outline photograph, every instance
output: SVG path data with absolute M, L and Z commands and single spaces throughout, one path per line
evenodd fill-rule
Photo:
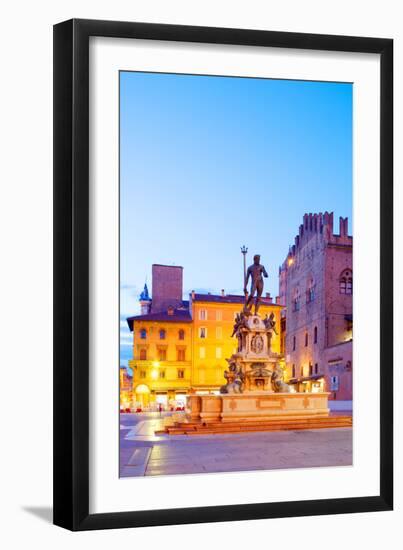
M 285 550 L 334 550 L 395 548 L 403 522 L 403 477 L 394 472 L 403 459 L 403 430 L 395 429 L 402 416 L 398 360 L 403 354 L 402 268 L 403 216 L 399 216 L 403 185 L 396 185 L 403 170 L 403 110 L 397 105 L 403 94 L 403 30 L 398 3 L 338 2 L 337 9 L 321 9 L 316 0 L 272 2 L 154 0 L 133 2 L 22 0 L 3 7 L 3 47 L 2 126 L 4 130 L 2 236 L 3 387 L 2 526 L 0 537 L 6 550 L 30 548 L 36 539 L 43 550 L 126 548 L 176 550 L 180 547 L 244 550 L 267 543 Z
M 120 410 L 116 411 L 120 429 L 119 478 L 328 467 L 351 467 L 353 463 L 353 93 L 354 83 L 132 71 L 119 71 L 119 255 L 120 259 L 119 366 Z

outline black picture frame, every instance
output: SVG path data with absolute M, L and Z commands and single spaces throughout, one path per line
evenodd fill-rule
M 256 519 L 391 510 L 393 506 L 393 200 L 393 39 L 320 35 L 250 30 L 73 19 L 54 26 L 54 524 L 72 530 L 85 530 Z M 94 514 L 89 513 L 89 209 L 89 39 L 93 36 L 303 49 L 351 52 L 376 53 L 381 57 L 380 185 L 381 201 L 380 322 L 381 362 L 380 393 L 380 483 L 379 494 L 363 497 L 271 503 L 263 503 Z

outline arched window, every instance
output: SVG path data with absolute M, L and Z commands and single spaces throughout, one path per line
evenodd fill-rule
M 145 328 L 142 328 L 140 331 L 140 338 L 142 339 L 146 339 L 147 337 L 147 332 Z
M 166 333 L 165 329 L 161 329 L 159 333 L 159 337 L 162 341 L 163 340 L 166 338 Z
M 342 294 L 346 294 L 351 295 L 353 290 L 353 286 L 352 271 L 349 269 L 345 269 L 341 274 L 339 280 L 339 292 Z
M 314 343 L 316 344 L 318 340 L 318 329 L 316 325 L 314 328 Z
M 298 288 L 297 287 L 294 291 L 293 302 L 293 311 L 299 311 L 300 309 L 300 292 Z
M 185 338 L 185 331 L 182 329 L 180 329 L 178 333 L 178 336 L 179 340 L 184 340 Z

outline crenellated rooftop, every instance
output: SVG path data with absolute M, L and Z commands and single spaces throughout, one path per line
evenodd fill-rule
M 290 246 L 289 251 L 285 260 L 279 269 L 279 273 L 287 269 L 300 249 L 312 239 L 318 237 L 324 240 L 327 245 L 352 246 L 352 237 L 348 233 L 348 218 L 339 217 L 339 233 L 334 233 L 334 212 L 326 212 L 322 213 L 305 213 L 303 217 L 303 222 L 299 227 L 299 233 L 295 236 L 294 244 Z

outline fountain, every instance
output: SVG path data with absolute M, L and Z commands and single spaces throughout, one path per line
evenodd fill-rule
M 220 394 L 202 395 L 191 393 L 187 398 L 187 409 L 186 418 L 166 428 L 167 433 L 216 433 L 317 428 L 337 425 L 337 418 L 329 417 L 328 392 L 308 393 L 292 392 L 283 379 L 284 356 L 272 351 L 271 344 L 273 333 L 277 334 L 274 314 L 262 318 L 259 314 L 259 308 L 263 287 L 263 277 L 268 277 L 265 268 L 260 263 L 260 256 L 256 255 L 253 264 L 246 270 L 245 258 L 247 250 L 244 246 L 242 252 L 244 256 L 244 283 L 245 303 L 243 309 L 237 314 L 232 335 L 238 342 L 237 350 L 227 361 L 228 367 L 224 374 L 226 383 L 220 388 Z M 251 286 L 249 294 L 246 287 L 251 277 Z

